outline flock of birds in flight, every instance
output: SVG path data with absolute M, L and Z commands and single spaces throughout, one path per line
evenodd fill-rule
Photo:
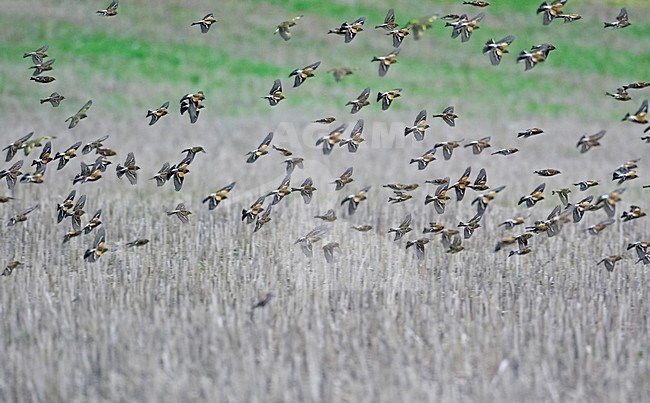
M 117 153 L 104 145 L 108 135 L 84 145 L 79 141 L 54 154 L 49 137 L 32 138 L 32 132 L 5 146 L 6 162 L 10 163 L 21 149 L 27 157 L 34 149 L 41 148 L 40 156 L 32 162 L 33 172 L 23 172 L 23 161 L 19 160 L 0 172 L 11 191 L 19 183 L 43 183 L 48 165 L 57 162 L 56 170 L 63 170 L 80 149 L 83 156 L 94 152 L 97 156 L 93 163 L 81 162 L 81 171 L 73 178 L 73 184 L 99 181 Z M 580 222 L 585 213 L 603 210 L 607 218 L 585 229 L 589 234 L 598 235 L 615 223 L 616 207 L 621 201 L 625 188 L 618 188 L 608 193 L 583 197 L 573 203 L 568 199 L 572 189 L 568 187 L 552 190 L 560 202 L 545 219 L 532 222 L 521 234 L 504 237 L 497 242 L 495 252 L 512 245 L 509 256 L 529 254 L 532 250 L 529 241 L 535 234 L 557 235 L 565 224 Z M 489 187 L 486 169 L 480 169 L 475 179 L 471 180 L 472 168 L 468 167 L 453 183 L 448 177 L 425 181 L 437 186 L 433 194 L 426 195 L 424 205 L 432 204 L 436 213 L 442 215 L 453 194 L 458 202 L 462 201 L 468 188 L 479 193 L 472 202 L 477 213 L 466 222 L 460 222 L 455 230 L 435 221 L 430 223 L 421 232 L 441 236 L 442 245 L 448 254 L 464 251 L 462 239 L 469 239 L 480 226 L 481 220 L 489 205 L 506 186 Z M 242 211 L 241 220 L 254 226 L 255 233 L 270 221 L 273 208 L 292 193 L 298 193 L 308 205 L 316 189 L 311 178 L 307 178 L 297 187 L 291 186 L 291 176 L 295 168 L 302 168 L 304 160 L 288 149 L 272 145 L 273 133 L 269 133 L 257 147 L 246 154 L 248 163 L 254 163 L 273 149 L 286 158 L 286 176 L 276 189 L 259 197 L 250 207 Z M 468 41 L 484 17 L 484 12 L 471 19 L 465 14 L 415 18 L 402 27 L 395 22 L 394 12 L 390 8 L 383 23 L 374 26 L 392 37 L 394 49 L 385 55 L 371 58 L 378 64 L 378 75 L 384 77 L 398 60 L 401 43 L 411 34 L 417 41 L 438 17 L 452 30 L 452 38 L 460 37 L 463 42 Z M 73 190 L 56 208 L 57 223 L 70 219 L 72 229 L 63 236 L 64 243 L 75 237 L 97 231 L 94 240 L 84 254 L 85 261 L 94 262 L 108 250 L 100 209 L 82 226 L 86 197 Z M 326 156 L 338 145 L 355 154 L 363 141 L 364 119 L 358 119 L 347 138 L 343 137 L 347 124 L 340 125 L 315 142 Z M 182 150 L 185 155 L 176 165 L 165 162 L 153 178 L 160 187 L 171 181 L 176 191 L 180 191 L 194 158 L 206 150 L 198 146 Z M 478 155 L 491 146 L 489 136 L 462 144 L 464 140 L 441 142 L 409 162 L 422 171 L 434 160 L 437 150 L 441 148 L 444 160 L 452 159 L 454 150 L 462 145 Z M 52 72 L 55 59 L 48 59 L 48 45 L 23 55 L 33 61 L 31 80 L 44 85 L 56 79 L 43 73 Z M 569 24 L 582 18 L 579 14 L 563 12 L 567 0 L 542 3 L 536 12 L 543 15 L 543 24 L 548 25 L 559 19 Z M 515 61 L 524 63 L 526 71 L 546 61 L 555 46 L 543 43 L 521 51 Z M 197 90 L 180 98 L 180 113 L 188 115 L 191 123 L 195 123 L 204 107 L 205 93 Z M 516 37 L 509 35 L 498 41 L 490 38 L 483 48 L 493 66 L 499 65 Z M 322 239 L 329 229 L 328 224 L 321 224 L 296 241 L 306 256 L 312 257 L 314 244 Z M 364 30 L 365 18 L 361 17 L 351 23 L 345 22 L 327 33 L 342 36 L 347 44 Z M 117 178 L 126 177 L 132 186 L 137 184 L 139 169 L 134 154 L 129 152 L 124 163 L 116 166 Z M 391 183 L 383 186 L 394 192 L 387 202 L 394 204 L 409 201 L 418 184 Z M 413 125 L 404 129 L 404 136 L 412 135 L 416 141 L 424 140 L 429 124 L 426 109 L 417 114 Z M 368 196 L 371 186 L 367 186 L 342 198 L 341 206 L 347 204 L 347 213 L 352 216 Z M 613 180 L 620 184 L 637 178 L 637 160 L 631 160 L 614 169 Z M 203 201 L 211 211 L 227 198 L 237 183 L 233 182 L 204 197 Z M 292 71 L 293 87 L 298 87 L 314 76 L 320 61 Z M 619 101 L 631 101 L 628 90 L 641 90 L 650 86 L 650 82 L 636 82 L 622 86 L 608 95 Z M 545 198 L 546 183 L 542 183 L 520 199 L 518 204 L 531 208 Z M 583 135 L 576 145 L 581 154 L 599 145 L 605 130 L 592 135 Z M 412 231 L 412 217 L 409 213 L 398 226 L 388 229 L 396 242 Z M 621 120 L 647 125 L 648 101 L 644 100 L 634 114 L 629 113 Z M 634 249 L 640 262 L 650 265 L 650 252 L 646 241 L 630 242 L 627 249 Z M 400 96 L 401 88 L 377 93 L 376 100 L 384 111 Z M 370 103 L 370 88 L 365 88 L 357 98 L 347 103 L 354 115 Z M 422 237 L 406 241 L 406 249 L 413 247 L 418 259 L 424 259 L 426 246 L 433 238 Z M 273 107 L 284 99 L 281 80 L 277 79 L 264 99 Z M 279 23 L 275 32 L 285 41 L 291 40 L 291 31 L 303 16 Z M 71 130 L 87 117 L 92 104 L 90 99 L 80 110 L 66 120 Z M 505 220 L 499 226 L 509 230 L 521 228 L 529 217 L 527 212 Z M 630 26 L 627 10 L 623 8 L 614 21 L 604 23 L 605 28 L 621 29 Z M 452 105 L 433 116 L 453 128 L 458 117 Z M 153 125 L 169 113 L 169 101 L 148 112 L 149 125 Z M 332 182 L 338 192 L 352 182 L 354 170 L 350 167 Z M 166 213 L 188 224 L 191 211 L 181 203 Z M 623 222 L 639 219 L 647 214 L 638 206 L 631 206 L 620 215 Z M 211 13 L 190 25 L 197 26 L 206 35 L 217 21 Z M 326 260 L 331 263 L 340 249 L 338 242 L 330 242 L 322 247 Z M 13 226 L 27 220 L 35 205 L 10 218 L 8 225 Z M 118 1 L 113 1 L 107 9 L 96 11 L 101 16 L 112 17 L 118 15 Z M 58 107 L 65 97 L 55 92 L 40 101 Z M 600 180 L 585 180 L 573 185 L 582 192 L 600 184 Z M 604 257 L 600 262 L 611 272 L 621 254 Z M 346 67 L 329 70 L 338 81 L 355 70 Z M 329 224 L 337 219 L 336 211 L 331 209 L 316 218 Z M 519 132 L 518 137 L 528 138 L 545 132 L 536 127 Z M 550 177 L 560 174 L 559 170 L 549 168 L 533 172 L 540 177 Z M 509 156 L 519 151 L 515 146 L 494 151 L 492 155 Z M 13 260 L 4 270 L 3 275 L 8 275 L 23 263 Z M 490 6 L 487 1 L 464 1 L 463 4 L 481 8 Z M 129 248 L 148 244 L 148 239 L 137 239 L 126 244 Z M 323 124 L 332 124 L 337 119 L 329 117 L 314 121 Z M 372 230 L 370 224 L 352 227 L 361 232 Z M 253 307 L 263 307 L 268 301 L 269 294 Z M 0 196 L 0 203 L 9 202 L 13 197 Z M 640 138 L 650 144 L 650 134 Z

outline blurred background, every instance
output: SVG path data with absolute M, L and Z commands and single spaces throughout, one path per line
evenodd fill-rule
M 615 148 L 628 142 L 616 139 L 636 139 L 639 127 L 619 122 L 626 112 L 634 112 L 648 91 L 633 92 L 631 102 L 618 102 L 603 94 L 629 82 L 646 79 L 649 53 L 645 39 L 649 33 L 650 4 L 643 1 L 569 1 L 564 11 L 581 13 L 583 19 L 567 25 L 556 19 L 549 27 L 541 25 L 541 16 L 535 14 L 537 1 L 501 0 L 484 9 L 460 5 L 461 1 L 402 1 L 399 5 L 384 1 L 275 1 L 175 2 L 177 1 L 122 1 L 117 17 L 99 18 L 93 12 L 108 5 L 97 1 L 5 2 L 0 13 L 3 29 L 0 35 L 0 118 L 4 120 L 3 143 L 35 130 L 35 136 L 57 135 L 56 146 L 110 134 L 109 144 L 118 141 L 120 156 L 137 146 L 136 158 L 150 163 L 148 171 L 177 156 L 179 149 L 199 143 L 208 149 L 212 166 L 227 170 L 233 164 L 218 164 L 226 157 L 253 149 L 269 131 L 276 131 L 276 143 L 303 149 L 306 157 L 319 154 L 312 143 L 326 127 L 309 126 L 309 122 L 325 116 L 336 116 L 340 121 L 354 123 L 358 117 L 366 119 L 367 141 L 362 148 L 413 148 L 407 153 L 389 153 L 402 163 L 428 149 L 433 143 L 450 139 L 472 140 L 491 135 L 494 149 L 514 145 L 516 132 L 531 127 L 553 128 L 542 141 L 546 150 L 578 157 L 570 147 L 583 134 L 608 128 L 607 151 L 595 150 L 591 159 L 613 155 Z M 483 12 L 487 15 L 467 44 L 450 38 L 450 29 L 438 18 L 419 41 L 406 37 L 398 61 L 385 78 L 380 78 L 372 58 L 392 51 L 391 37 L 372 27 L 382 22 L 388 7 L 396 8 L 396 21 L 402 25 L 413 18 Z M 410 124 L 421 109 L 436 113 L 453 104 L 461 118 L 456 129 L 435 121 L 424 144 L 401 138 L 402 124 Z M 404 95 L 385 113 L 374 103 L 353 117 L 344 103 L 355 98 L 367 86 L 375 93 L 401 87 Z M 29 81 L 31 61 L 20 56 L 47 43 L 49 56 L 55 59 L 52 84 L 39 84 Z M 546 41 L 557 46 L 547 62 L 528 72 L 515 62 L 518 51 Z M 192 126 L 176 112 L 181 95 L 203 89 L 207 98 L 198 123 Z M 493 67 L 480 49 L 489 38 L 499 39 L 509 34 L 517 37 L 500 66 Z M 326 35 L 327 30 L 365 15 L 366 29 L 347 45 L 337 35 Z M 290 71 L 321 59 L 315 78 L 296 89 L 291 88 Z M 628 7 L 632 26 L 618 31 L 604 30 L 601 22 L 613 20 L 622 4 Z M 89 118 L 70 132 L 63 121 L 90 99 L 94 101 Z M 276 78 L 282 79 L 287 99 L 272 109 L 263 99 Z M 273 33 L 278 22 L 305 15 L 292 30 L 293 38 L 288 43 Z M 172 113 L 150 128 L 145 113 L 169 100 Z M 206 35 L 190 23 L 213 11 L 218 21 Z M 326 71 L 339 66 L 354 67 L 355 73 L 338 83 Z M 37 102 L 55 90 L 66 97 L 58 109 Z M 263 175 L 259 170 L 247 169 L 236 176 Z M 326 165 L 339 169 L 337 151 Z

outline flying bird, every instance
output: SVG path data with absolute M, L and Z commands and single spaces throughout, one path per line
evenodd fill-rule
M 269 92 L 269 95 L 264 96 L 263 98 L 268 100 L 270 106 L 276 106 L 279 102 L 285 98 L 282 92 L 282 87 L 280 79 L 276 79 L 273 84 L 272 88 Z
M 442 147 L 443 151 L 443 156 L 445 160 L 448 160 L 452 158 L 453 152 L 454 149 L 460 147 L 460 143 L 465 140 L 463 139 L 462 139 L 458 141 L 450 141 L 438 143 L 435 144 L 434 148 L 436 149 Z
M 39 208 L 39 207 L 38 203 L 37 205 L 30 207 L 15 216 L 11 217 L 7 225 L 8 226 L 13 226 L 17 224 L 18 223 L 26 221 L 28 217 L 27 217 L 30 213 Z
M 254 163 L 260 157 L 268 154 L 268 149 L 271 142 L 273 138 L 273 132 L 270 132 L 264 139 L 256 149 L 250 151 L 245 155 L 248 155 L 247 163 Z
M 53 160 L 52 156 L 51 145 L 51 141 L 48 141 L 43 148 L 39 156 L 38 160 L 34 160 L 32 163 L 32 166 L 36 165 L 41 164 L 45 165 Z
M 199 91 L 196 93 L 190 93 L 183 96 L 180 101 L 180 112 L 182 116 L 186 111 L 190 119 L 190 123 L 194 124 L 198 119 L 200 110 L 204 108 L 203 102 L 205 99 L 205 95 L 203 91 Z
M 410 200 L 413 196 L 408 193 L 404 191 L 395 190 L 393 191 L 394 195 L 388 198 L 388 202 L 392 204 L 395 204 L 404 202 Z
M 424 140 L 425 132 L 430 126 L 427 123 L 427 115 L 426 110 L 421 110 L 417 116 L 414 122 L 414 126 L 408 127 L 405 128 L 404 135 L 406 136 L 412 132 L 415 137 L 416 141 L 420 141 Z
M 107 135 L 98 139 L 86 144 L 82 149 L 82 154 L 86 155 L 93 151 L 94 150 L 96 150 L 96 152 L 104 146 L 103 142 L 108 139 L 109 135 Z
M 50 83 L 56 80 L 54 77 L 48 76 L 33 76 L 29 79 L 38 83 L 45 84 Z
M 193 213 L 187 209 L 184 204 L 185 203 L 179 203 L 176 207 L 176 208 L 166 213 L 169 216 L 175 215 L 181 222 L 185 224 L 189 223 L 189 218 L 187 217 Z
M 345 106 L 352 105 L 351 114 L 354 114 L 358 112 L 365 106 L 370 104 L 368 100 L 370 93 L 370 87 L 366 87 L 362 92 L 356 99 L 348 102 Z
M 389 31 L 393 30 L 399 26 L 400 25 L 395 23 L 395 18 L 394 11 L 392 8 L 388 10 L 383 23 L 379 25 L 375 26 L 375 29 L 381 28 L 385 30 Z
M 566 14 L 561 14 L 561 13 L 557 15 L 557 18 L 562 18 L 564 21 L 564 23 L 569 23 L 582 19 L 581 15 L 576 13 Z
M 9 190 L 13 190 L 16 184 L 18 177 L 24 173 L 20 170 L 23 164 L 23 160 L 20 160 L 15 163 L 7 170 L 0 170 L 0 179 L 5 178 Z
M 102 210 L 100 209 L 96 211 L 96 212 L 91 219 L 83 228 L 83 233 L 87 235 L 87 234 L 91 233 L 93 229 L 97 228 L 98 226 L 102 224 L 101 218 Z
M 498 41 L 496 41 L 492 38 L 484 45 L 483 50 L 483 54 L 488 54 L 492 65 L 499 65 L 501 61 L 504 54 L 509 53 L 507 47 L 512 44 L 516 37 L 509 35 Z
M 284 197 L 288 195 L 292 192 L 292 187 L 291 189 L 290 184 L 291 176 L 287 174 L 277 189 L 267 194 L 265 197 L 269 197 L 272 196 L 273 198 L 271 205 L 275 205 L 279 203 Z
M 642 211 L 641 207 L 635 205 L 631 205 L 633 206 L 630 206 L 629 211 L 624 211 L 621 217 L 623 222 L 626 222 L 646 216 L 646 212 Z
M 336 67 L 329 70 L 328 69 L 328 73 L 331 73 L 334 78 L 336 82 L 340 82 L 343 78 L 343 77 L 354 74 L 355 68 L 347 67 Z
M 519 149 L 514 147 L 510 148 L 506 148 L 498 150 L 492 153 L 491 155 L 501 155 L 506 156 L 511 155 L 519 151 Z
M 407 241 L 406 245 L 406 249 L 410 248 L 411 246 L 415 246 L 416 255 L 418 260 L 423 260 L 425 256 L 425 245 L 429 243 L 431 239 L 425 238 L 421 238 L 414 241 Z
M 24 53 L 23 58 L 31 57 L 34 64 L 37 65 L 42 63 L 44 59 L 49 56 L 45 53 L 49 48 L 48 44 L 43 46 L 34 51 Z
M 213 13 L 208 13 L 203 19 L 193 22 L 190 26 L 199 25 L 201 30 L 203 34 L 207 33 L 212 25 L 218 21 L 214 18 Z
M 324 155 L 329 155 L 336 144 L 342 141 L 341 137 L 343 133 L 347 128 L 347 124 L 343 124 L 335 129 L 325 136 L 321 137 L 316 141 L 315 145 L 318 146 L 322 144 L 322 150 Z
M 247 224 L 252 223 L 259 215 L 263 213 L 265 209 L 264 210 L 263 204 L 265 200 L 266 195 L 260 197 L 247 209 L 242 209 L 242 221 L 246 220 Z
M 301 250 L 309 259 L 314 255 L 312 250 L 313 244 L 321 240 L 322 236 L 326 234 L 330 230 L 326 225 L 320 225 L 315 228 L 302 237 L 298 238 L 294 244 L 300 244 Z
M 543 25 L 548 25 L 556 18 L 561 14 L 560 9 L 565 5 L 568 0 L 555 0 L 549 4 L 546 0 L 539 6 L 537 10 L 537 14 L 543 14 Z
M 126 246 L 130 248 L 134 247 L 138 247 L 147 245 L 150 242 L 149 239 L 143 239 L 139 238 L 135 240 L 127 243 L 126 242 Z
M 506 220 L 500 223 L 498 226 L 504 226 L 505 229 L 510 230 L 511 230 L 516 226 L 524 224 L 526 219 L 528 216 L 528 214 L 521 214 Z
M 344 139 L 339 142 L 340 147 L 347 145 L 349 153 L 356 153 L 360 144 L 366 140 L 363 137 L 364 121 L 363 119 L 359 119 L 353 128 L 348 139 Z
M 616 262 L 617 262 L 623 259 L 624 258 L 620 255 L 611 255 L 604 258 L 596 264 L 598 265 L 603 264 L 608 272 L 612 272 L 614 270 Z
M 296 188 L 291 188 L 291 192 L 299 192 L 304 201 L 305 204 L 310 204 L 313 194 L 313 192 L 317 190 L 313 185 L 313 181 L 311 177 L 307 177 L 300 186 Z
M 290 29 L 296 25 L 297 21 L 303 17 L 303 15 L 295 17 L 290 20 L 281 22 L 282 23 L 278 24 L 274 34 L 279 34 L 283 40 L 287 41 L 291 39 L 291 34 Z
M 201 146 L 194 146 L 189 148 L 188 148 L 181 151 L 187 153 L 184 159 L 182 159 L 188 163 L 186 164 L 188 164 L 192 163 L 195 157 L 198 153 L 206 153 L 205 149 Z
M 544 199 L 543 194 L 546 185 L 547 184 L 543 183 L 538 186 L 528 195 L 521 197 L 518 203 L 518 205 L 525 203 L 528 208 L 532 207 L 538 202 Z
M 390 66 L 397 63 L 397 57 L 401 49 L 397 48 L 385 56 L 373 57 L 372 62 L 379 61 L 379 76 L 381 77 L 385 76 L 388 71 Z
M 576 146 L 579 150 L 581 154 L 588 152 L 592 148 L 600 145 L 600 141 L 604 136 L 606 134 L 606 130 L 602 130 L 595 134 L 590 135 L 585 134 L 581 136 Z
M 314 71 L 319 67 L 321 62 L 319 61 L 300 69 L 296 69 L 291 72 L 289 77 L 295 76 L 293 88 L 300 86 L 307 78 L 314 76 Z
M 288 157 L 292 155 L 294 153 L 287 148 L 284 148 L 273 145 L 272 144 L 272 148 L 282 154 L 283 156 Z
M 335 211 L 333 209 L 329 209 L 325 214 L 321 215 L 314 216 L 314 218 L 316 218 L 320 219 L 324 221 L 331 222 L 335 221 L 337 218 Z
M 517 138 L 523 137 L 525 139 L 534 136 L 544 133 L 544 130 L 541 129 L 536 127 L 532 127 L 534 128 L 530 128 L 518 133 Z
M 401 45 L 403 41 L 406 36 L 410 35 L 409 28 L 407 27 L 401 29 L 397 28 L 392 30 L 385 34 L 388 35 L 392 35 L 393 47 L 398 49 Z
M 133 152 L 129 152 L 125 161 L 124 166 L 118 164 L 116 168 L 117 177 L 120 178 L 125 175 L 129 181 L 133 185 L 137 185 L 137 172 L 141 167 L 137 166 Z
M 424 204 L 434 203 L 434 208 L 438 214 L 444 214 L 447 202 L 450 198 L 447 193 L 449 187 L 448 180 L 450 178 L 446 178 L 448 183 L 444 183 L 437 188 L 433 196 L 429 195 L 426 196 Z
M 42 104 L 48 102 L 53 106 L 51 107 L 57 107 L 61 104 L 60 103 L 65 97 L 61 95 L 56 92 L 53 92 L 47 97 L 43 99 L 40 99 L 40 104 Z
M 105 16 L 108 17 L 117 15 L 118 11 L 118 6 L 119 4 L 117 0 L 113 0 L 107 8 L 103 10 L 99 10 L 95 13 L 101 16 Z
M 341 176 L 335 180 L 332 184 L 336 184 L 336 189 L 334 190 L 340 190 L 347 184 L 352 182 L 353 167 L 350 167 L 345 170 L 343 174 L 339 175 Z
M 629 17 L 626 8 L 621 8 L 621 9 L 617 17 L 616 16 L 616 21 L 612 22 L 604 22 L 604 28 L 606 28 L 610 27 L 615 29 L 619 29 L 627 27 L 631 25 L 629 21 Z
M 66 122 L 70 121 L 68 128 L 71 129 L 77 126 L 78 123 L 83 119 L 87 117 L 87 113 L 89 109 L 92 105 L 92 100 L 89 100 L 77 113 L 71 116 L 67 119 L 64 121 Z
M 331 263 L 335 262 L 335 259 L 334 252 L 338 252 L 341 253 L 341 251 L 340 246 L 338 242 L 330 242 L 323 246 L 323 248 L 324 256 L 327 262 L 327 263 Z
M 482 218 L 482 214 L 477 213 L 476 215 L 467 222 L 459 222 L 458 227 L 463 229 L 463 233 L 464 239 L 470 239 L 476 229 L 480 228 L 480 222 Z
M 597 180 L 584 180 L 586 181 L 581 181 L 573 184 L 578 187 L 579 187 L 580 191 L 585 191 L 588 189 L 599 185 L 599 181 Z
M 406 27 L 412 30 L 414 40 L 418 40 L 422 38 L 424 32 L 432 26 L 432 22 L 438 18 L 436 14 L 432 16 L 428 16 L 417 18 L 410 20 L 406 25 Z
M 27 146 L 27 141 L 33 136 L 34 132 L 31 132 L 26 135 L 11 143 L 5 147 L 2 151 L 7 151 L 7 153 L 5 161 L 7 162 L 11 161 L 16 154 L 18 150 L 23 149 Z
M 272 219 L 270 215 L 272 211 L 272 206 L 267 207 L 262 214 L 257 216 L 257 218 L 255 222 L 255 227 L 253 231 L 254 233 L 260 230 L 264 225 L 272 220 Z
M 648 124 L 647 114 L 648 116 L 648 101 L 646 98 L 642 103 L 640 107 L 635 114 L 632 115 L 628 112 L 622 120 L 623 121 L 629 121 L 640 124 Z
M 371 188 L 371 186 L 366 186 L 357 193 L 349 195 L 342 200 L 341 205 L 348 203 L 348 214 L 353 215 L 357 209 L 359 204 L 367 198 L 367 194 Z
M 434 154 L 436 153 L 436 148 L 434 147 L 425 152 L 422 156 L 415 158 L 411 159 L 409 164 L 417 163 L 418 169 L 419 170 L 423 170 L 427 167 L 429 163 L 435 160 Z
M 104 228 L 102 226 L 98 231 L 93 242 L 92 247 L 86 250 L 84 254 L 84 260 L 92 263 L 98 260 L 103 254 L 109 250 L 106 245 L 106 237 Z
M 347 43 L 351 42 L 359 32 L 363 31 L 363 26 L 365 22 L 365 17 L 360 17 L 351 24 L 350 25 L 347 21 L 341 24 L 340 27 L 329 30 L 327 34 L 335 34 L 344 36 L 344 42 Z
M 450 22 L 445 22 L 445 27 L 452 27 L 452 32 L 451 37 L 454 38 L 461 36 L 461 41 L 466 42 L 470 39 L 472 34 L 474 30 L 479 29 L 478 23 L 485 17 L 485 13 L 480 13 L 475 18 L 469 19 L 466 14 L 461 15 L 456 21 Z
M 621 87 L 625 90 L 632 89 L 643 89 L 647 87 L 650 87 L 650 82 L 640 81 L 639 82 L 629 83 L 631 84 L 624 85 Z
M 462 201 L 464 197 L 466 188 L 470 187 L 471 183 L 469 179 L 471 172 L 471 166 L 468 166 L 461 177 L 453 184 L 449 186 L 449 189 L 454 188 L 455 190 L 457 201 Z M 485 172 L 486 171 L 482 170 L 483 176 L 485 176 Z
M 522 50 L 519 55 L 517 59 L 517 63 L 524 61 L 525 67 L 525 72 L 535 67 L 539 63 L 545 62 L 549 55 L 551 51 L 557 49 L 554 45 L 546 43 L 540 45 L 536 45 L 531 48 L 531 51 Z
M 464 6 L 465 5 L 469 5 L 477 7 L 486 7 L 490 5 L 490 3 L 486 1 L 477 0 L 473 0 L 471 1 L 463 1 Z
M 412 218 L 411 214 L 407 214 L 403 221 L 398 227 L 390 228 L 388 233 L 395 233 L 394 241 L 400 240 L 403 236 L 412 231 L 411 222 Z
M 37 76 L 38 76 L 44 72 L 53 70 L 53 66 L 51 66 L 55 63 L 55 59 L 49 59 L 51 60 L 44 61 L 40 63 L 35 64 L 35 65 L 30 67 L 29 69 L 34 69 L 32 76 L 36 77 Z
M 561 171 L 554 169 L 550 168 L 548 169 L 537 170 L 533 172 L 533 173 L 543 177 L 550 177 L 561 174 Z
M 171 168 L 169 162 L 165 162 L 162 167 L 158 172 L 157 174 L 153 176 L 150 180 L 156 180 L 157 184 L 158 187 L 163 186 L 171 176 L 170 174 Z
M 614 219 L 609 218 L 596 224 L 591 226 L 586 229 L 587 232 L 592 235 L 598 235 L 608 227 L 616 222 L 615 221 Z
M 157 122 L 160 118 L 168 114 L 169 101 L 163 103 L 160 107 L 154 110 L 148 110 L 146 117 L 148 118 L 151 117 L 151 119 L 149 123 L 149 126 L 151 126 Z
M 292 157 L 283 161 L 282 163 L 286 164 L 286 172 L 287 174 L 291 174 L 295 169 L 297 167 L 301 169 L 304 169 L 304 158 L 300 157 Z
M 455 121 L 458 117 L 454 112 L 454 106 L 450 106 L 446 108 L 445 108 L 441 114 L 436 114 L 431 116 L 434 118 L 438 118 L 438 117 L 442 118 L 445 123 L 452 127 L 455 127 Z
M 627 91 L 627 90 L 622 87 L 618 87 L 615 93 L 605 92 L 605 95 L 609 96 L 619 101 L 628 101 L 632 99 Z
M 205 197 L 202 201 L 202 203 L 208 203 L 209 210 L 213 210 L 224 200 L 228 198 L 228 195 L 236 185 L 236 182 L 233 182 L 212 193 Z
M 402 88 L 397 88 L 392 90 L 384 92 L 378 92 L 377 99 L 376 101 L 379 102 L 381 101 L 382 106 L 382 110 L 387 110 L 395 99 L 401 96 Z
M 480 153 L 486 148 L 488 148 L 492 146 L 488 143 L 492 140 L 490 136 L 487 137 L 481 138 L 481 139 L 469 142 L 464 145 L 465 148 L 470 147 L 472 147 L 472 151 L 474 155 L 482 154 Z

